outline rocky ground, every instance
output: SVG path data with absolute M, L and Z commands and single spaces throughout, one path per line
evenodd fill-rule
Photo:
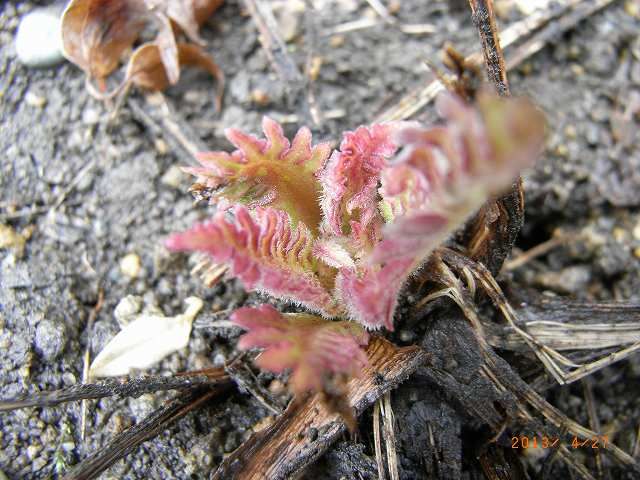
M 85 347 L 97 353 L 120 328 L 112 310 L 125 295 L 139 295 L 145 304 L 172 315 L 183 311 L 183 299 L 194 294 L 204 300 L 207 313 L 234 307 L 252 299 L 232 280 L 207 290 L 190 273 L 189 258 L 169 255 L 160 244 L 169 232 L 184 228 L 207 215 L 206 207 L 194 208 L 187 192 L 190 179 L 175 168 L 190 160 L 137 118 L 125 101 L 115 122 L 107 122 L 111 111 L 86 93 L 82 71 L 67 62 L 46 69 L 28 69 L 17 60 L 14 39 L 20 17 L 38 6 L 38 2 L 5 2 L 0 8 L 0 151 L 0 240 L 10 245 L 0 251 L 0 397 L 72 385 L 81 380 Z M 560 231 L 570 234 L 571 242 L 503 277 L 514 285 L 587 300 L 640 300 L 640 143 L 637 114 L 640 103 L 640 6 L 634 1 L 619 1 L 554 41 L 510 75 L 513 93 L 529 95 L 547 113 L 550 132 L 544 157 L 526 177 L 527 216 L 519 248 L 530 248 Z M 402 1 L 395 16 L 403 23 L 434 25 L 434 33 L 413 36 L 386 24 L 342 34 L 330 33 L 336 26 L 374 14 L 365 2 L 320 0 L 314 19 L 317 40 L 310 46 L 303 15 L 281 16 L 292 57 L 303 69 L 309 50 L 322 61 L 313 87 L 318 108 L 330 117 L 315 133 L 318 139 L 337 139 L 339 132 L 368 122 L 405 93 L 432 79 L 424 60 L 440 65 L 439 51 L 447 40 L 468 53 L 478 44 L 464 1 Z M 227 1 L 202 31 L 209 51 L 228 77 L 222 112 L 214 111 L 212 79 L 190 71 L 166 94 L 178 113 L 210 149 L 228 148 L 222 129 L 232 126 L 258 133 L 261 116 L 267 114 L 286 123 L 292 133 L 301 115 L 299 106 L 291 102 L 260 45 L 255 26 L 236 1 Z M 104 399 L 91 404 L 85 441 L 80 439 L 80 403 L 0 414 L 0 471 L 8 478 L 52 478 L 160 405 L 167 395 L 146 395 L 137 399 Z M 102 478 L 207 478 L 208 472 L 250 435 L 256 424 L 270 412 L 250 396 L 237 396 L 191 415 L 110 469 Z M 638 386 L 640 363 L 631 359 L 594 376 L 594 391 L 603 425 L 624 420 L 630 425 L 617 441 L 627 452 L 633 448 L 640 410 Z M 167 358 L 153 370 L 161 374 L 223 364 L 234 351 L 235 331 L 200 328 L 193 331 L 188 348 Z M 345 439 L 320 462 L 321 478 L 377 478 L 369 431 L 356 442 Z M 587 422 L 581 386 L 552 390 L 549 398 L 572 418 Z M 401 478 L 425 478 L 416 463 L 403 459 Z M 500 21 L 505 25 L 522 17 L 517 8 L 503 8 Z M 87 322 L 102 290 L 105 300 L 91 330 Z M 132 92 L 133 100 L 145 102 L 140 92 Z M 411 332 L 399 331 L 401 338 L 411 338 Z

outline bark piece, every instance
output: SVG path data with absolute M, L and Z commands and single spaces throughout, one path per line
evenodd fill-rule
M 324 405 L 320 393 L 305 399 L 301 398 L 295 399 L 271 427 L 255 434 L 238 449 L 226 458 L 211 478 L 215 480 L 250 479 L 267 479 L 272 480 L 293 478 L 322 454 L 347 428 L 338 414 L 329 412 Z M 385 392 L 396 386 L 427 360 L 429 354 L 417 347 L 399 348 L 380 337 L 373 337 L 366 350 L 370 365 L 363 370 L 361 377 L 350 380 L 347 386 L 347 396 L 350 406 L 354 408 L 356 415 L 360 414 Z

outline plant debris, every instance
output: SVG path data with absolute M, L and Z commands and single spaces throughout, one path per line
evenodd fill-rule
M 88 79 L 89 91 L 99 98 L 109 98 L 119 93 L 130 84 L 146 89 L 160 91 L 179 81 L 181 66 L 194 66 L 204 69 L 218 81 L 216 104 L 219 111 L 224 80 L 223 73 L 202 47 L 203 42 L 198 33 L 199 28 L 221 4 L 223 0 L 192 0 L 183 2 L 167 0 L 71 0 L 64 13 L 61 24 L 64 56 L 86 72 Z M 108 93 L 106 80 L 119 66 L 123 56 L 132 49 L 146 27 L 151 24 L 157 31 L 155 39 L 137 46 L 130 55 L 124 79 L 115 89 Z M 181 42 L 177 39 L 184 35 L 189 42 Z M 97 89 L 93 86 L 92 81 L 97 81 Z
M 185 300 L 187 307 L 185 313 L 172 317 L 143 313 L 124 327 L 101 351 L 92 362 L 89 371 L 89 376 L 94 378 L 126 375 L 135 369 L 146 369 L 174 351 L 184 348 L 188 343 L 192 325 L 194 319 L 203 307 L 203 301 L 196 297 L 190 297 Z

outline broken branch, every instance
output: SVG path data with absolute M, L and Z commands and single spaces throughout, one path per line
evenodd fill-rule
M 152 376 L 129 379 L 125 381 L 117 379 L 91 384 L 80 384 L 58 390 L 38 393 L 0 401 L 0 411 L 8 411 L 22 408 L 35 407 L 48 407 L 68 402 L 89 399 L 95 399 L 113 396 L 124 397 L 136 397 L 148 393 L 170 390 L 191 390 L 199 387 L 228 385 L 230 380 L 221 368 L 198 372 L 188 372 L 175 376 Z
M 270 480 L 291 478 L 300 473 L 315 460 L 346 430 L 346 426 L 340 415 L 329 411 L 322 400 L 322 394 L 316 394 L 310 397 L 294 399 L 284 413 L 269 428 L 255 434 L 238 449 L 225 459 L 213 476 L 211 480 L 222 480 L 241 479 L 245 480 L 270 478 Z M 386 392 L 395 387 L 427 360 L 429 354 L 417 347 L 398 348 L 380 337 L 373 337 L 366 350 L 370 363 L 362 372 L 360 378 L 351 379 L 347 385 L 347 396 L 348 404 L 355 409 L 356 416 L 360 414 Z

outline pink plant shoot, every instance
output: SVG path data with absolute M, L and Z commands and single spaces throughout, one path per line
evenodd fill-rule
M 306 314 L 282 314 L 271 305 L 262 305 L 256 308 L 243 307 L 237 310 L 232 316 L 232 322 L 250 331 L 240 339 L 239 349 L 262 348 L 266 349 L 257 359 L 257 364 L 263 369 L 279 373 L 288 369 L 292 370 L 290 385 L 294 392 L 301 393 L 309 390 L 322 391 L 322 383 L 326 373 L 337 373 L 355 376 L 367 365 L 367 356 L 360 347 L 367 345 L 369 338 L 365 330 L 357 323 L 346 321 L 328 321 L 318 316 Z
M 200 154 L 201 167 L 190 169 L 199 184 L 211 189 L 210 202 L 220 209 L 212 220 L 170 237 L 166 243 L 173 250 L 206 252 L 215 263 L 228 265 L 230 274 L 240 279 L 245 286 L 300 305 L 322 316 L 302 314 L 282 316 L 271 307 L 239 310 L 233 317 L 237 324 L 250 331 L 240 340 L 240 347 L 266 347 L 259 364 L 272 371 L 292 370 L 295 391 L 318 388 L 322 374 L 349 373 L 366 360 L 359 346 L 367 342 L 362 330 L 353 330 L 347 325 L 393 330 L 394 313 L 401 291 L 411 274 L 490 197 L 507 188 L 520 171 L 533 163 L 543 143 L 544 123 L 541 113 L 525 100 L 504 99 L 481 93 L 473 107 L 452 94 L 443 94 L 437 103 L 445 124 L 429 127 L 413 123 L 378 124 L 345 133 L 339 149 L 332 152 L 328 144 L 312 145 L 310 130 L 300 129 L 291 142 L 285 138 L 282 128 L 272 119 L 263 119 L 264 140 L 231 129 L 226 137 L 238 148 L 231 153 L 217 152 Z M 333 352 L 329 357 L 317 349 Z

